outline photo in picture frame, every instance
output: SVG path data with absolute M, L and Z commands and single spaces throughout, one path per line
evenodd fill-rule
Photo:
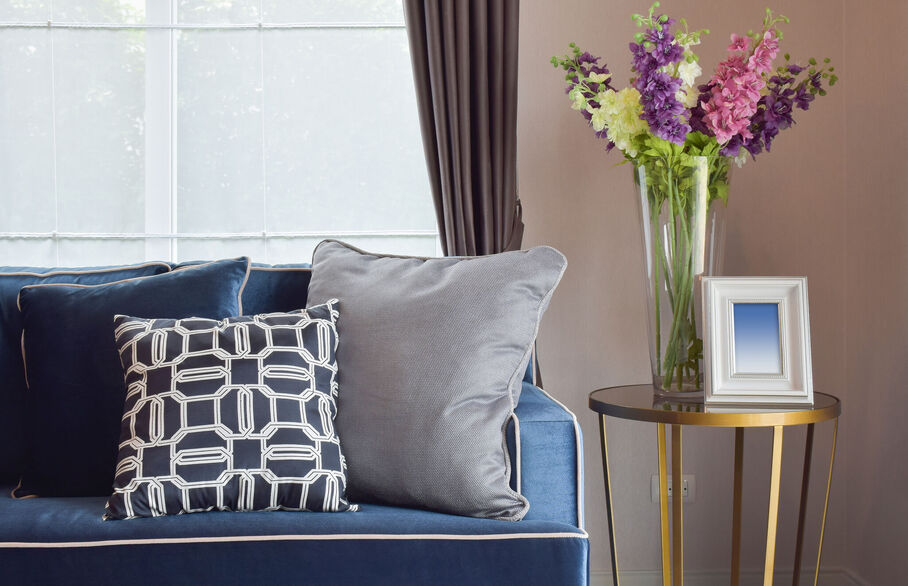
M 807 283 L 806 277 L 703 277 L 701 284 L 704 326 L 705 393 L 704 400 L 706 405 L 752 406 L 813 405 L 813 390 Z

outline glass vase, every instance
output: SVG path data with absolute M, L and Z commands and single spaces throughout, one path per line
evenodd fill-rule
M 727 203 L 731 158 L 716 156 L 691 156 L 681 154 L 670 157 L 650 157 L 634 163 L 634 180 L 639 199 L 640 220 L 642 227 L 650 357 L 654 389 L 658 394 L 685 393 L 690 399 L 703 395 L 703 351 L 700 303 L 700 277 L 721 274 L 725 234 L 725 211 Z

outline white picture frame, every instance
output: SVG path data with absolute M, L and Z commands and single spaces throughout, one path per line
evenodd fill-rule
M 709 406 L 792 406 L 813 404 L 813 388 L 807 281 L 806 277 L 703 277 L 701 283 L 705 371 L 704 403 Z

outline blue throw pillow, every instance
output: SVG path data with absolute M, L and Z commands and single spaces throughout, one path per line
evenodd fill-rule
M 310 265 L 306 264 L 292 265 L 264 265 L 254 264 L 250 270 L 249 279 L 243 293 L 243 305 L 245 313 L 251 315 L 266 313 L 291 311 L 306 307 L 308 288 L 312 273 Z
M 244 313 L 251 315 L 266 313 L 292 311 L 306 307 L 309 283 L 311 279 L 311 265 L 307 263 L 270 265 L 261 263 L 252 263 L 248 280 L 242 296 Z M 195 260 L 171 265 L 173 269 L 195 266 L 204 262 Z
M 23 476 L 13 496 L 74 496 L 107 495 L 111 490 L 123 404 L 126 392 L 113 332 L 114 315 L 122 314 L 176 318 L 195 317 L 218 319 L 242 313 L 240 296 L 248 275 L 248 258 L 214 262 L 155 276 L 95 286 L 59 285 L 36 285 L 22 288 L 19 299 L 24 328 L 23 348 L 28 388 L 28 425 L 30 439 Z
M 131 266 L 80 268 L 17 267 L 0 267 L 0 483 L 17 481 L 21 474 L 25 448 L 25 413 L 26 387 L 21 347 L 22 325 L 17 300 L 20 289 L 28 285 L 47 283 L 72 283 L 92 285 L 169 272 L 169 265 L 159 262 L 150 262 Z
M 337 410 L 336 299 L 305 310 L 212 320 L 208 319 L 145 319 L 117 315 L 115 333 L 127 388 L 113 493 L 107 504 L 106 519 L 123 519 L 219 510 L 242 511 L 289 510 L 331 512 L 355 510 L 345 499 L 346 467 L 334 423 Z

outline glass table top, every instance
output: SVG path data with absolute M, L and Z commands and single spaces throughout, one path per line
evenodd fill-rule
M 604 388 L 594 391 L 589 396 L 589 408 L 601 414 L 631 420 L 671 424 L 730 427 L 760 427 L 782 425 L 797 425 L 820 422 L 838 417 L 841 412 L 841 403 L 835 396 L 814 392 L 814 405 L 745 406 L 704 406 L 702 395 L 698 398 L 682 400 L 655 394 L 651 384 Z

